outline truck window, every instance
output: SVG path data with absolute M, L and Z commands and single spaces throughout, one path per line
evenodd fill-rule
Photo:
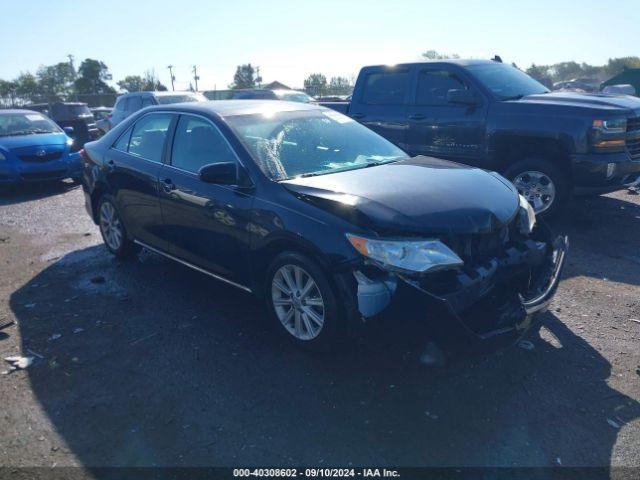
M 380 72 L 372 73 L 367 76 L 363 95 L 362 102 L 366 104 L 388 105 L 395 104 L 403 104 L 404 102 L 409 82 L 409 71 L 393 71 L 391 72 Z
M 136 95 L 129 98 L 128 107 L 128 111 L 132 113 L 137 111 L 141 109 L 142 107 L 142 99 L 140 96 Z
M 444 70 L 422 70 L 419 75 L 416 100 L 416 103 L 420 105 L 443 105 L 447 104 L 447 92 L 451 89 L 466 89 L 465 85 L 454 73 Z

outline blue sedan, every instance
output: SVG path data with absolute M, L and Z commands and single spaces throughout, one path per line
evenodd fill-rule
M 69 151 L 73 140 L 49 118 L 38 112 L 26 110 L 6 110 L 0 112 L 0 186 L 12 185 L 37 181 L 61 180 L 66 178 L 79 179 L 81 172 L 81 163 L 79 153 Z

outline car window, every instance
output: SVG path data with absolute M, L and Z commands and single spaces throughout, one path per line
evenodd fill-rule
M 393 71 L 391 72 L 382 72 L 372 73 L 367 76 L 362 101 L 366 104 L 380 104 L 378 105 L 400 104 L 404 103 L 409 81 L 409 71 Z
M 168 114 L 153 114 L 146 115 L 137 121 L 133 128 L 128 148 L 130 154 L 144 158 L 148 160 L 160 163 L 162 159 L 162 153 L 167 131 L 171 122 L 172 115 Z
M 123 152 L 127 152 L 128 151 L 128 147 L 129 141 L 131 135 L 132 127 L 131 127 L 123 134 L 122 134 L 119 138 L 114 144 L 112 148 Z
M 452 72 L 444 70 L 426 70 L 419 73 L 418 86 L 416 102 L 421 105 L 442 105 L 447 104 L 447 94 L 450 89 L 466 89 L 465 84 Z
M 146 108 L 147 107 L 155 105 L 150 97 L 146 97 L 142 99 L 142 108 Z
M 129 98 L 128 107 L 128 111 L 132 113 L 137 111 L 141 109 L 142 107 L 142 100 L 140 96 L 134 96 Z
M 196 174 L 202 166 L 213 163 L 237 161 L 235 155 L 219 130 L 207 120 L 187 115 L 182 115 L 177 125 L 173 145 L 171 164 L 176 167 Z

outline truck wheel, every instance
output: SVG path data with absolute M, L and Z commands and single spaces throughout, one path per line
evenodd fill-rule
M 293 252 L 285 252 L 275 257 L 268 270 L 264 291 L 267 308 L 279 332 L 290 341 L 299 346 L 311 350 L 322 351 L 334 348 L 337 344 L 344 331 L 344 315 L 329 279 L 317 263 L 306 256 Z
M 135 257 L 140 250 L 139 246 L 129 239 L 124 225 L 120 217 L 114 198 L 110 195 L 103 195 L 100 199 L 97 207 L 98 221 L 98 225 L 105 245 L 110 252 L 119 259 L 129 259 Z
M 514 163 L 505 170 L 504 176 L 513 182 L 519 193 L 529 201 L 538 216 L 549 218 L 562 210 L 569 197 L 568 181 L 565 174 L 556 166 L 548 160 L 537 158 L 530 158 Z

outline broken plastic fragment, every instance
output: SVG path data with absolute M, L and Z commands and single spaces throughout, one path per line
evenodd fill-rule
M 15 356 L 11 356 L 4 359 L 4 360 L 10 363 L 15 367 L 21 369 L 25 369 L 29 367 L 34 361 L 34 357 L 25 357 Z
M 609 418 L 607 418 L 607 423 L 614 428 L 619 429 L 620 427 L 620 425 L 616 422 L 613 420 Z
M 535 347 L 533 343 L 527 340 L 523 340 L 518 343 L 518 346 L 523 349 L 528 350 L 533 350 Z

